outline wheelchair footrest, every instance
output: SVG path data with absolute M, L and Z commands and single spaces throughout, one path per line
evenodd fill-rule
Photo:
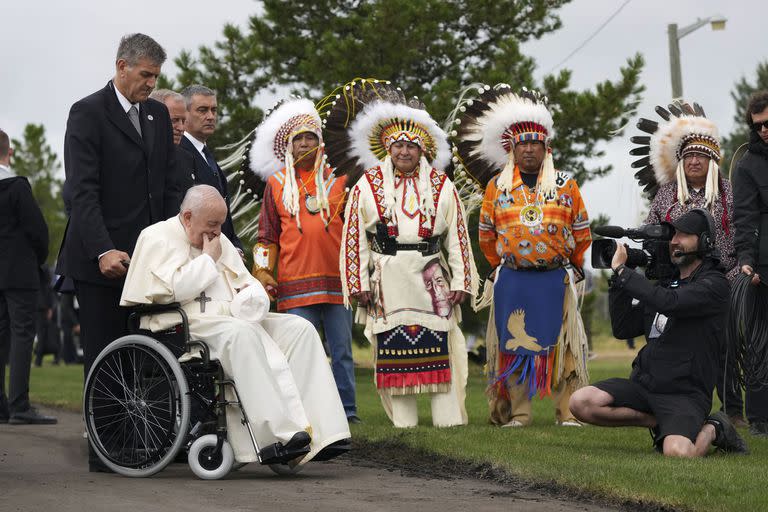
M 302 456 L 310 452 L 310 447 L 311 437 L 305 432 L 299 432 L 289 441 L 284 445 L 280 442 L 264 447 L 259 453 L 262 465 L 277 464 L 283 464 Z

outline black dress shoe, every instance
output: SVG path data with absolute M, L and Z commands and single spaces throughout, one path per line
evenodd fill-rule
M 265 465 L 278 464 L 284 464 L 292 460 L 305 455 L 310 452 L 309 445 L 311 441 L 311 436 L 305 431 L 295 433 L 290 440 L 284 444 L 280 442 L 264 447 L 260 452 L 261 464 Z
M 311 460 L 316 461 L 326 461 L 334 458 L 349 452 L 352 448 L 351 439 L 343 439 L 335 442 L 327 446 L 318 452 L 316 456 Z
M 34 408 L 29 408 L 27 411 L 12 413 L 9 419 L 10 424 L 57 424 L 57 418 L 41 414 Z
M 361 424 L 363 421 L 356 415 L 352 415 L 347 417 L 348 424 Z
M 294 434 L 288 442 L 283 445 L 286 450 L 293 450 L 301 448 L 308 446 L 311 442 L 311 437 L 306 431 L 301 431 Z

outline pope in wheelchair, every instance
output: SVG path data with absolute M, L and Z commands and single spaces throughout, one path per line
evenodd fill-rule
M 186 446 L 190 465 L 201 478 L 220 478 L 236 463 L 260 462 L 280 473 L 280 466 L 290 473 L 312 459 L 326 460 L 349 450 L 349 427 L 320 338 L 311 323 L 295 315 L 269 313 L 270 299 L 259 281 L 252 277 L 232 243 L 220 231 L 228 209 L 217 190 L 205 184 L 189 188 L 178 216 L 143 229 L 130 262 L 120 305 L 146 310 L 139 320 L 141 332 L 174 332 L 180 322 L 187 331 L 183 351 L 174 352 L 153 339 L 135 333 L 112 343 L 97 359 L 86 383 L 85 409 L 88 434 L 101 459 L 120 473 L 132 476 L 148 476 Z M 139 454 L 115 455 L 115 449 L 128 451 L 127 445 L 138 447 Z M 196 405 L 203 413 L 185 435 Z M 208 382 L 214 396 L 204 396 L 205 374 L 213 375 Z M 115 427 L 121 418 L 126 425 Z M 219 367 L 211 373 L 217 359 Z

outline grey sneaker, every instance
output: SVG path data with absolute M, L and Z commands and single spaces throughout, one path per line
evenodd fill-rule
M 720 410 L 707 418 L 706 422 L 714 426 L 716 433 L 716 438 L 713 445 L 722 451 L 728 453 L 745 454 L 749 453 L 746 443 L 736 430 L 725 413 Z

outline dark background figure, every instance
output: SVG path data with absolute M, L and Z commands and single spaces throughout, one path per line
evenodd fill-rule
M 131 34 L 122 38 L 117 51 L 114 78 L 102 89 L 75 103 L 70 110 L 64 142 L 65 194 L 70 215 L 58 261 L 57 274 L 72 278 L 80 307 L 81 339 L 84 352 L 84 372 L 86 376 L 97 356 L 108 344 L 126 333 L 129 310 L 118 307 L 124 278 L 139 233 L 143 228 L 174 215 L 178 191 L 174 189 L 175 152 L 170 117 L 163 103 L 147 98 L 154 88 L 167 54 L 151 37 L 141 34 Z M 99 471 L 105 469 L 91 451 L 90 470 Z
M 29 399 L 29 383 L 33 344 L 35 333 L 35 314 L 40 283 L 38 269 L 46 260 L 48 253 L 48 229 L 41 211 L 35 200 L 27 178 L 15 176 L 10 167 L 12 152 L 8 135 L 0 129 L 0 423 L 31 424 L 56 423 L 56 418 L 42 415 L 32 408 Z M 10 364 L 10 380 L 7 396 L 5 390 L 5 380 L 6 364 Z
M 187 115 L 184 135 L 179 143 L 180 147 L 194 158 L 194 185 L 207 184 L 217 189 L 225 200 L 228 209 L 226 221 L 222 227 L 222 231 L 243 256 L 243 246 L 236 234 L 231 214 L 226 175 L 216 162 L 212 152 L 206 143 L 216 130 L 218 108 L 217 103 L 216 92 L 209 88 L 202 85 L 190 85 L 181 91 L 186 103 Z
M 75 342 L 75 335 L 79 335 L 79 323 L 78 314 L 75 305 L 75 298 L 74 294 L 68 293 L 63 293 L 59 295 L 57 316 L 58 328 L 61 337 L 59 358 L 66 364 L 72 364 L 81 363 L 82 361 L 78 354 Z
M 54 354 L 53 365 L 59 365 L 60 344 L 57 314 L 57 296 L 53 289 L 51 268 L 48 264 L 44 264 L 39 267 L 40 288 L 38 292 L 36 323 L 37 343 L 35 349 L 35 366 L 41 367 L 43 356 L 47 354 Z
M 751 130 L 747 151 L 738 164 L 733 178 L 735 241 L 738 263 L 741 272 L 752 277 L 752 284 L 758 287 L 758 293 L 768 296 L 768 204 L 768 91 L 758 91 L 752 95 L 747 106 L 745 121 Z M 745 397 L 746 414 L 750 425 L 750 434 L 761 436 L 768 436 L 768 386 L 758 387 L 748 384 Z

